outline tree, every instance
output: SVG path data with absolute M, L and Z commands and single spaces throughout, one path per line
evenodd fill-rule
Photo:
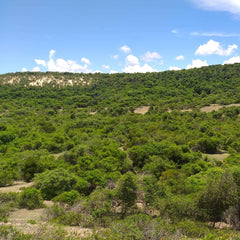
M 72 190 L 73 186 L 77 183 L 77 177 L 73 174 L 62 168 L 58 168 L 60 169 L 48 170 L 40 174 L 37 174 L 35 178 L 34 179 L 36 187 L 37 188 L 41 191 L 43 198 L 49 200 L 63 192 Z
M 137 198 L 137 183 L 135 175 L 131 172 L 127 172 L 127 173 L 123 175 L 119 182 L 117 189 L 117 197 L 120 201 L 122 206 L 122 217 L 124 217 L 129 209 L 134 205 Z
M 237 189 L 236 185 L 232 176 L 228 171 L 224 172 L 221 177 L 216 179 L 211 179 L 208 183 L 205 189 L 200 196 L 198 203 L 198 207 L 202 210 L 203 210 L 203 217 L 208 219 L 209 221 L 213 222 L 213 226 L 214 228 L 216 222 L 221 220 L 222 214 L 228 209 L 236 204 L 238 200 L 238 196 Z
M 42 208 L 43 206 L 43 200 L 41 194 L 39 190 L 32 188 L 28 188 L 30 189 L 26 189 L 22 192 L 21 193 L 19 199 L 19 204 L 21 208 L 33 209 L 38 208 Z

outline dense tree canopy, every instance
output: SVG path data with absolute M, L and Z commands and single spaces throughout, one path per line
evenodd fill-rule
M 125 74 L 79 74 L 50 72 L 46 73 L 12 73 L 0 75 L 0 186 L 10 185 L 16 180 L 34 181 L 36 190 L 27 192 L 21 197 L 30 196 L 37 199 L 53 199 L 66 202 L 82 212 L 73 211 L 65 212 L 56 208 L 54 218 L 76 225 L 80 220 L 85 223 L 91 220 L 102 227 L 112 226 L 111 235 L 115 231 L 110 219 L 118 219 L 119 215 L 135 226 L 140 236 L 144 230 L 138 223 L 143 222 L 148 226 L 161 226 L 160 222 L 170 219 L 172 225 L 177 224 L 181 221 L 197 221 L 208 222 L 227 221 L 231 218 L 240 219 L 239 214 L 235 214 L 240 205 L 240 172 L 239 168 L 240 156 L 240 104 L 240 64 L 220 65 L 188 70 L 147 73 Z M 126 222 L 118 222 L 124 230 L 127 226 Z M 181 222 L 181 229 L 185 229 L 184 222 Z M 39 79 L 47 81 L 39 85 Z M 163 220 L 153 220 L 153 216 Z M 140 213 L 148 215 L 131 215 Z M 160 239 L 165 236 L 157 235 Z

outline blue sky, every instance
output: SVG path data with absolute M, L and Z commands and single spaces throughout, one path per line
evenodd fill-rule
M 240 0 L 114 0 L 2 0 L 0 4 L 0 25 L 1 29 L 0 42 L 0 73 L 28 71 L 34 71 L 105 72 L 109 73 L 122 72 L 146 72 L 185 69 L 210 65 L 240 62 Z

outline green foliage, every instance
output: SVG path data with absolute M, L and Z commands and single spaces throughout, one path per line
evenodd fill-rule
M 0 193 L 0 221 L 4 221 L 3 222 L 7 221 L 9 214 L 10 211 L 14 208 L 18 207 L 18 194 L 16 193 Z
M 48 210 L 48 217 L 55 222 L 65 225 L 75 226 L 88 227 L 91 223 L 92 219 L 91 216 L 87 215 L 88 214 L 83 214 L 77 211 L 66 210 L 66 209 L 62 207 L 57 204 L 55 204 L 49 209 Z
M 77 191 L 73 190 L 72 191 L 66 192 L 64 192 L 57 196 L 53 198 L 53 201 L 58 202 L 67 203 L 69 205 L 73 205 L 76 200 L 78 200 L 80 196 L 80 195 Z
M 134 205 L 137 198 L 137 187 L 136 176 L 131 172 L 127 172 L 127 173 L 123 175 L 118 184 L 117 191 L 117 193 L 116 194 L 118 199 L 121 203 L 122 207 L 122 216 L 126 216 L 125 215 L 129 209 L 130 208 Z
M 200 139 L 198 142 L 200 150 L 201 151 L 205 153 L 213 154 L 217 152 L 217 149 L 219 142 L 216 138 L 202 138 L 204 139 Z
M 238 195 L 236 185 L 232 176 L 230 172 L 226 171 L 220 178 L 210 179 L 208 181 L 206 188 L 201 194 L 198 201 L 198 205 L 202 212 L 204 219 L 208 218 L 207 219 L 215 224 L 215 222 L 220 221 L 223 213 L 225 211 L 236 204 L 237 204 L 238 200 Z
M 221 220 L 239 222 L 239 200 L 240 192 L 239 153 L 240 149 L 239 138 L 240 127 L 239 120 L 239 105 L 229 105 L 239 103 L 240 96 L 239 92 L 240 64 L 213 66 L 197 69 L 139 74 L 83 74 L 61 73 L 16 73 L 0 75 L 0 186 L 8 186 L 17 180 L 34 181 L 45 200 L 55 198 L 69 204 L 66 209 L 55 209 L 54 221 L 65 224 L 104 227 L 102 238 L 119 239 L 118 230 L 122 228 L 121 239 L 180 239 L 187 236 L 194 238 L 204 238 L 202 232 L 208 230 L 193 220 L 198 219 L 203 222 Z M 6 221 L 9 212 L 19 202 L 10 200 L 2 205 L 2 220 Z M 44 83 L 42 87 L 30 86 L 29 82 L 45 78 L 52 79 L 52 83 Z M 211 154 L 224 152 L 232 154 L 224 160 L 214 160 Z M 208 106 L 213 108 L 212 104 L 220 104 L 221 109 L 206 113 L 201 107 Z M 214 238 L 230 239 L 231 234 L 223 234 L 210 230 Z M 142 106 L 150 106 L 147 114 L 135 114 L 135 109 Z M 13 85 L 3 84 L 16 77 L 20 81 Z M 148 216 L 132 216 L 135 212 L 146 212 Z M 70 78 L 75 86 L 65 86 Z M 122 206 L 122 216 L 126 219 L 118 220 Z M 223 180 L 227 168 L 230 175 Z M 100 229 L 95 232 L 100 238 Z M 167 217 L 166 221 L 156 217 Z M 138 207 L 134 208 L 135 202 L 139 202 Z M 218 189 L 226 193 L 224 197 Z M 62 85 L 57 83 L 60 78 Z M 199 236 L 196 230 L 199 226 Z
M 19 167 L 17 161 L 10 159 L 4 159 L 0 161 L 0 186 L 5 186 L 10 185 L 14 182 L 13 181 L 17 179 L 19 175 Z
M 98 188 L 93 192 L 92 192 L 88 199 L 87 205 L 86 206 L 87 208 L 90 212 L 95 221 L 98 221 L 101 226 L 104 226 L 104 220 L 103 220 L 105 216 L 110 216 L 112 212 L 111 206 L 112 204 L 113 195 L 112 191 L 104 189 Z
M 42 195 L 44 199 L 48 199 L 49 200 L 65 191 L 70 191 L 74 186 L 77 182 L 77 178 L 74 174 L 70 173 L 66 170 L 61 168 L 57 169 L 51 170 L 48 170 L 40 174 L 37 174 L 35 178 L 34 179 L 36 188 L 40 190 Z
M 41 208 L 43 207 L 43 200 L 41 194 L 42 193 L 38 190 L 33 188 L 28 188 L 30 189 L 26 189 L 20 193 L 19 200 L 19 204 L 20 208 L 26 208 L 32 210 L 30 209 Z

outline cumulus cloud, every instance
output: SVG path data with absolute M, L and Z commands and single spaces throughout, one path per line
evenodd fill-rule
M 116 60 L 119 58 L 119 55 L 115 54 L 117 55 L 113 55 L 112 58 Z
M 180 55 L 176 57 L 176 60 L 181 61 L 179 60 L 184 60 L 184 56 L 182 55 Z
M 49 59 L 47 62 L 44 60 L 39 59 L 35 59 L 35 61 L 38 65 L 41 65 L 45 67 L 48 71 L 65 72 L 83 72 L 85 73 L 92 72 L 88 67 L 89 64 L 91 64 L 90 60 L 86 58 L 81 58 L 81 62 L 84 63 L 83 65 L 79 64 L 75 61 L 71 60 L 67 60 L 60 58 L 54 60 L 54 56 L 56 52 L 56 51 L 52 49 L 49 53 Z M 31 71 L 40 71 L 40 70 L 39 66 L 37 66 Z
M 115 70 L 110 70 L 110 74 L 115 74 L 119 72 Z
M 236 44 L 230 45 L 229 44 L 227 49 L 223 49 L 223 48 L 220 44 L 220 43 L 213 40 L 209 40 L 206 44 L 200 45 L 198 49 L 196 50 L 195 55 L 213 55 L 213 54 L 221 56 L 227 56 L 231 55 L 234 51 L 234 50 L 238 48 L 238 46 Z
M 22 68 L 22 72 L 27 72 L 27 68 Z
M 86 63 L 84 64 L 90 65 L 91 63 L 89 59 L 83 57 L 82 59 L 81 57 L 81 62 Z
M 92 73 L 102 73 L 102 71 L 100 70 L 96 70 Z
M 206 59 L 205 61 L 203 61 L 199 59 L 195 59 L 197 60 L 193 60 L 192 63 L 192 64 L 187 65 L 186 69 L 196 68 L 205 67 L 203 66 L 208 66 Z
M 54 55 L 56 51 L 52 49 L 51 51 L 50 49 L 49 55 L 49 59 L 51 59 Z
M 223 64 L 229 64 L 240 63 L 240 56 L 235 56 L 237 57 L 233 57 L 228 60 L 224 61 Z
M 39 65 L 43 65 L 45 68 L 46 64 L 46 61 L 44 60 L 39 59 L 35 59 L 35 62 Z
M 122 69 L 123 72 L 130 73 L 135 73 L 137 72 L 142 73 L 151 72 L 155 72 L 156 70 L 152 68 L 152 67 L 147 64 L 145 64 L 142 66 L 140 65 L 139 60 L 136 56 L 132 55 L 128 55 L 126 58 L 126 67 Z
M 240 12 L 240 1 L 238 0 L 190 0 L 194 3 L 199 7 L 205 10 L 218 11 L 226 11 L 235 14 L 239 14 Z
M 142 57 L 142 58 L 145 62 L 149 62 L 159 59 L 161 59 L 161 57 L 159 53 L 155 52 L 153 52 L 147 51 Z
M 181 68 L 172 66 L 170 66 L 169 69 L 171 71 L 176 71 L 181 70 Z
M 105 69 L 110 69 L 110 66 L 108 65 L 104 65 L 106 64 L 102 65 L 102 68 Z
M 128 55 L 126 58 L 126 64 L 132 66 L 139 65 L 139 60 L 136 56 L 132 55 Z
M 32 72 L 40 72 L 41 71 L 39 67 L 37 66 L 38 67 L 34 67 L 32 70 Z
M 120 50 L 121 51 L 127 54 L 131 52 L 131 48 L 126 45 L 125 45 L 121 47 Z
M 147 64 L 142 65 L 144 66 L 137 65 L 127 66 L 123 69 L 122 70 L 123 72 L 130 73 L 138 73 L 136 72 L 141 73 L 151 72 L 155 72 L 158 71 L 152 68 L 152 67 Z
M 213 32 L 191 32 L 190 35 L 192 36 L 196 36 L 211 37 L 227 37 L 225 38 L 230 37 L 240 37 L 240 34 L 238 33 L 229 33 Z
M 176 34 L 178 34 L 178 30 L 174 29 L 171 31 L 171 33 Z

